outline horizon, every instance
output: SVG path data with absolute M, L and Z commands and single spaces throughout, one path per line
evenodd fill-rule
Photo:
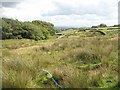
M 92 26 L 70 26 L 69 24 L 68 26 L 56 26 L 54 25 L 54 27 L 56 27 L 56 28 L 91 28 L 92 26 L 97 26 L 101 24 L 105 24 L 105 23 L 100 23 L 96 25 L 92 25 Z M 13 20 L 17 20 L 21 22 L 31 22 L 34 21 L 34 20 L 30 21 L 27 20 L 27 21 L 20 21 L 21 20 L 15 19 L 15 18 L 7 18 L 7 17 L 2 17 L 2 18 L 6 18 L 6 19 L 13 19 Z M 119 24 L 108 25 L 106 24 L 107 26 L 114 26 L 114 25 L 119 25 Z M 51 22 L 48 21 L 43 21 L 43 22 L 48 22 L 48 23 L 51 23 Z M 35 20 L 36 20 L 36 19 Z M 40 20 L 41 21 L 41 20 Z M 52 23 L 53 24 L 53 23 Z
M 8 18 L 17 19 L 20 21 L 26 21 L 39 20 L 49 22 L 54 24 L 55 26 L 60 27 L 89 27 L 103 23 L 109 26 L 113 25 L 118 24 L 118 1 L 120 0 L 105 0 L 107 1 L 101 0 L 91 0 L 86 2 L 86 0 L 76 0 L 72 1 L 64 0 L 46 0 L 42 1 L 34 0 L 24 0 L 18 1 L 20 2 L 14 0 L 14 2 L 5 2 L 3 1 L 1 2 L 2 6 L 1 10 L 2 12 L 1 16 L 4 17 Z

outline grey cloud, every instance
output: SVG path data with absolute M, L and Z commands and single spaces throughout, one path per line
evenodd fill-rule
M 42 16 L 48 16 L 63 15 L 73 15 L 71 14 L 78 15 L 93 14 L 99 15 L 102 16 L 109 15 L 107 14 L 111 13 L 109 9 L 110 9 L 108 6 L 103 4 L 104 3 L 100 4 L 98 5 L 100 6 L 92 5 L 88 6 L 84 5 L 80 5 L 77 7 L 72 6 L 67 4 L 56 2 L 55 1 L 53 2 L 56 7 L 56 8 L 57 9 L 52 12 L 42 14 Z
M 14 8 L 16 5 L 20 3 L 21 2 L 2 2 L 2 7 L 10 8 Z

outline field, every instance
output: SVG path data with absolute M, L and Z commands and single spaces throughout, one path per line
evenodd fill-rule
M 100 34 L 102 33 L 97 32 L 85 31 L 73 30 L 69 30 L 61 32 L 60 33 L 64 35 L 54 37 L 54 38 L 46 40 L 41 40 L 37 41 L 26 39 L 19 39 L 3 40 L 2 42 L 3 48 L 1 49 L 2 51 L 2 58 L 3 84 L 3 88 L 35 88 L 58 88 L 51 79 L 46 73 L 41 70 L 43 69 L 48 70 L 53 76 L 58 83 L 64 88 L 86 88 L 90 87 L 95 88 L 93 87 L 104 88 L 116 88 L 118 84 L 118 31 L 116 28 L 111 30 L 104 28 L 100 30 L 106 34 L 104 35 Z

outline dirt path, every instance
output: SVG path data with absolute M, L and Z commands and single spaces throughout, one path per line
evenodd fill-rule
M 9 51 L 12 53 L 20 54 L 24 54 L 29 53 L 35 49 L 40 48 L 44 46 L 45 47 L 49 47 L 53 45 L 55 43 L 53 42 L 47 42 L 37 45 L 26 47 L 24 47 L 16 49 Z

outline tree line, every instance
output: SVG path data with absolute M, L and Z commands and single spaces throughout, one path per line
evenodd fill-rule
M 2 39 L 25 39 L 23 38 L 27 39 L 42 40 L 47 39 L 54 35 L 55 33 L 54 25 L 48 22 L 38 20 L 34 20 L 31 22 L 27 21 L 29 22 L 24 22 L 16 20 L 18 19 L 14 20 L 14 19 L 3 18 L 1 19 L 0 19 L 2 23 Z

